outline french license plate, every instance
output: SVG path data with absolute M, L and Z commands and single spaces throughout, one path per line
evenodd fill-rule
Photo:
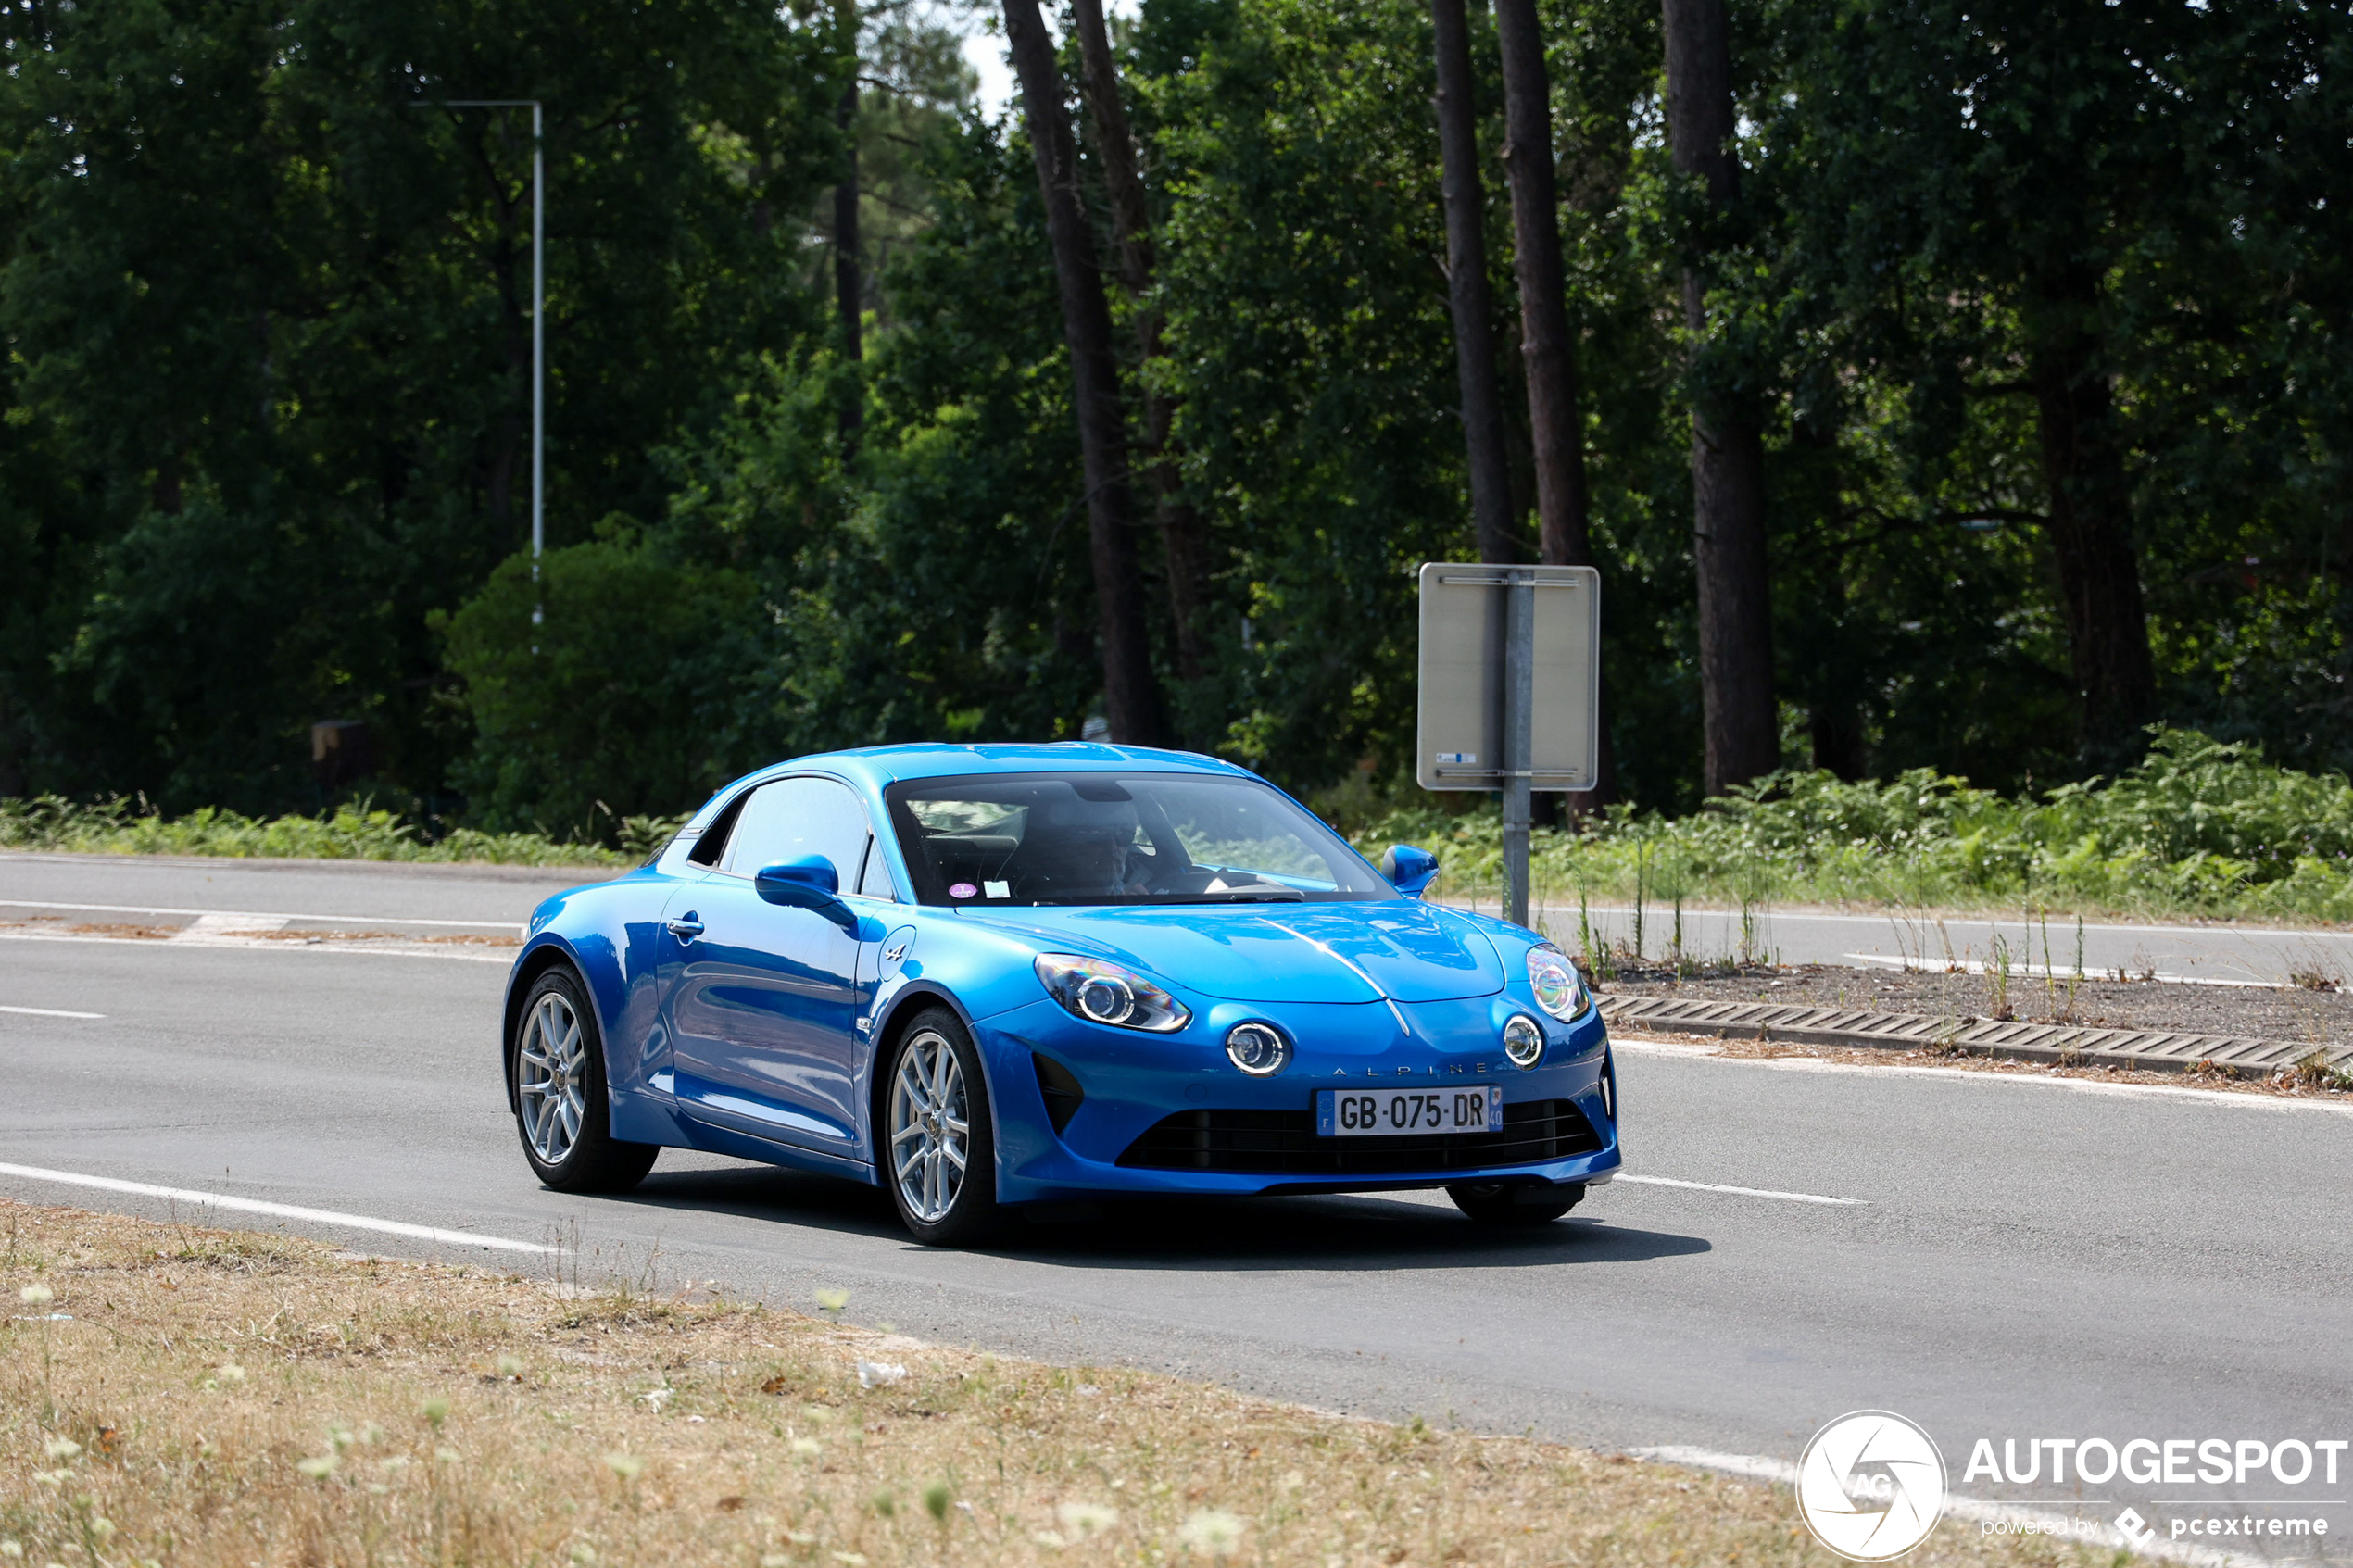
M 1502 1128 L 1501 1085 L 1420 1089 L 1401 1088 L 1326 1090 L 1316 1093 L 1316 1130 L 1319 1136 L 1399 1135 L 1418 1134 L 1501 1132 Z

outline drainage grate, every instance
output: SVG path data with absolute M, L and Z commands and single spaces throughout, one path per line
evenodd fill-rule
M 2294 1064 L 2314 1050 L 2310 1044 L 2257 1038 L 2093 1026 L 2011 1022 L 1763 1003 L 1732 1003 L 1702 999 L 1637 996 L 1602 997 L 1599 1005 L 1612 1030 L 1633 1034 L 1648 1031 L 1780 1041 L 1840 1047 L 1946 1048 L 1975 1055 L 2038 1061 L 2076 1061 L 2177 1072 L 2205 1061 L 2243 1077 L 2260 1078 Z M 2324 1050 L 2338 1064 L 2353 1063 L 2353 1049 L 2334 1046 Z

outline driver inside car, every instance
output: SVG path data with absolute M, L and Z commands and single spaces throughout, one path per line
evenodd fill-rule
M 1132 800 L 1097 801 L 1074 797 L 1046 800 L 1031 808 L 1020 856 L 1029 877 L 1055 897 L 1098 896 L 1123 897 L 1149 892 L 1150 857 L 1137 847 L 1138 814 Z

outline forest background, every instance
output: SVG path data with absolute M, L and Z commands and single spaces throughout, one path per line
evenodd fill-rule
M 156 810 L 321 811 L 365 797 L 424 825 L 620 842 L 623 819 L 687 810 L 725 778 L 795 752 L 892 741 L 1076 739 L 1107 708 L 1088 475 L 1029 112 L 983 113 L 959 43 L 988 15 L 900 0 L 779 8 L 734 1 L 8 0 L 0 96 L 0 330 L 8 344 L 0 437 L 0 797 L 131 797 Z M 1694 569 L 1693 415 L 1736 406 L 1758 435 L 1774 765 L 1848 780 L 1921 770 L 2020 797 L 2133 767 L 2160 721 L 2324 771 L 2353 761 L 2347 520 L 2353 504 L 2348 6 L 2278 0 L 1730 0 L 1730 181 L 1715 186 L 1674 156 L 1659 0 L 1537 0 L 1591 555 L 1602 571 L 1616 797 L 1687 814 L 1710 786 Z M 1161 739 L 1235 759 L 1342 813 L 1411 806 L 1415 566 L 1500 548 L 1475 532 L 1428 6 L 1417 0 L 1147 0 L 1109 36 L 1151 250 L 1139 275 L 1106 178 L 1102 105 L 1067 16 L 1051 16 L 1086 236 L 1105 280 L 1130 464 L 1124 528 Z M 1480 239 L 1505 463 L 1500 553 L 1537 559 L 1541 535 L 1495 15 L 1467 11 Z M 430 107 L 454 96 L 546 100 L 548 549 L 535 585 L 529 557 L 530 156 L 528 112 Z M 2133 598 L 2095 626 L 2064 566 L 2093 513 Z M 321 780 L 310 726 L 327 719 L 368 725 L 366 774 Z

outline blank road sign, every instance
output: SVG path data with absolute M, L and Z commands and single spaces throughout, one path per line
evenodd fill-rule
M 1477 563 L 1425 563 L 1420 570 L 1420 638 L 1416 778 L 1428 789 L 1497 789 L 1504 783 L 1504 678 L 1507 584 L 1514 581 L 1532 583 L 1534 660 L 1530 784 L 1536 789 L 1576 791 L 1594 788 L 1598 768 L 1599 572 L 1592 568 L 1511 566 Z

